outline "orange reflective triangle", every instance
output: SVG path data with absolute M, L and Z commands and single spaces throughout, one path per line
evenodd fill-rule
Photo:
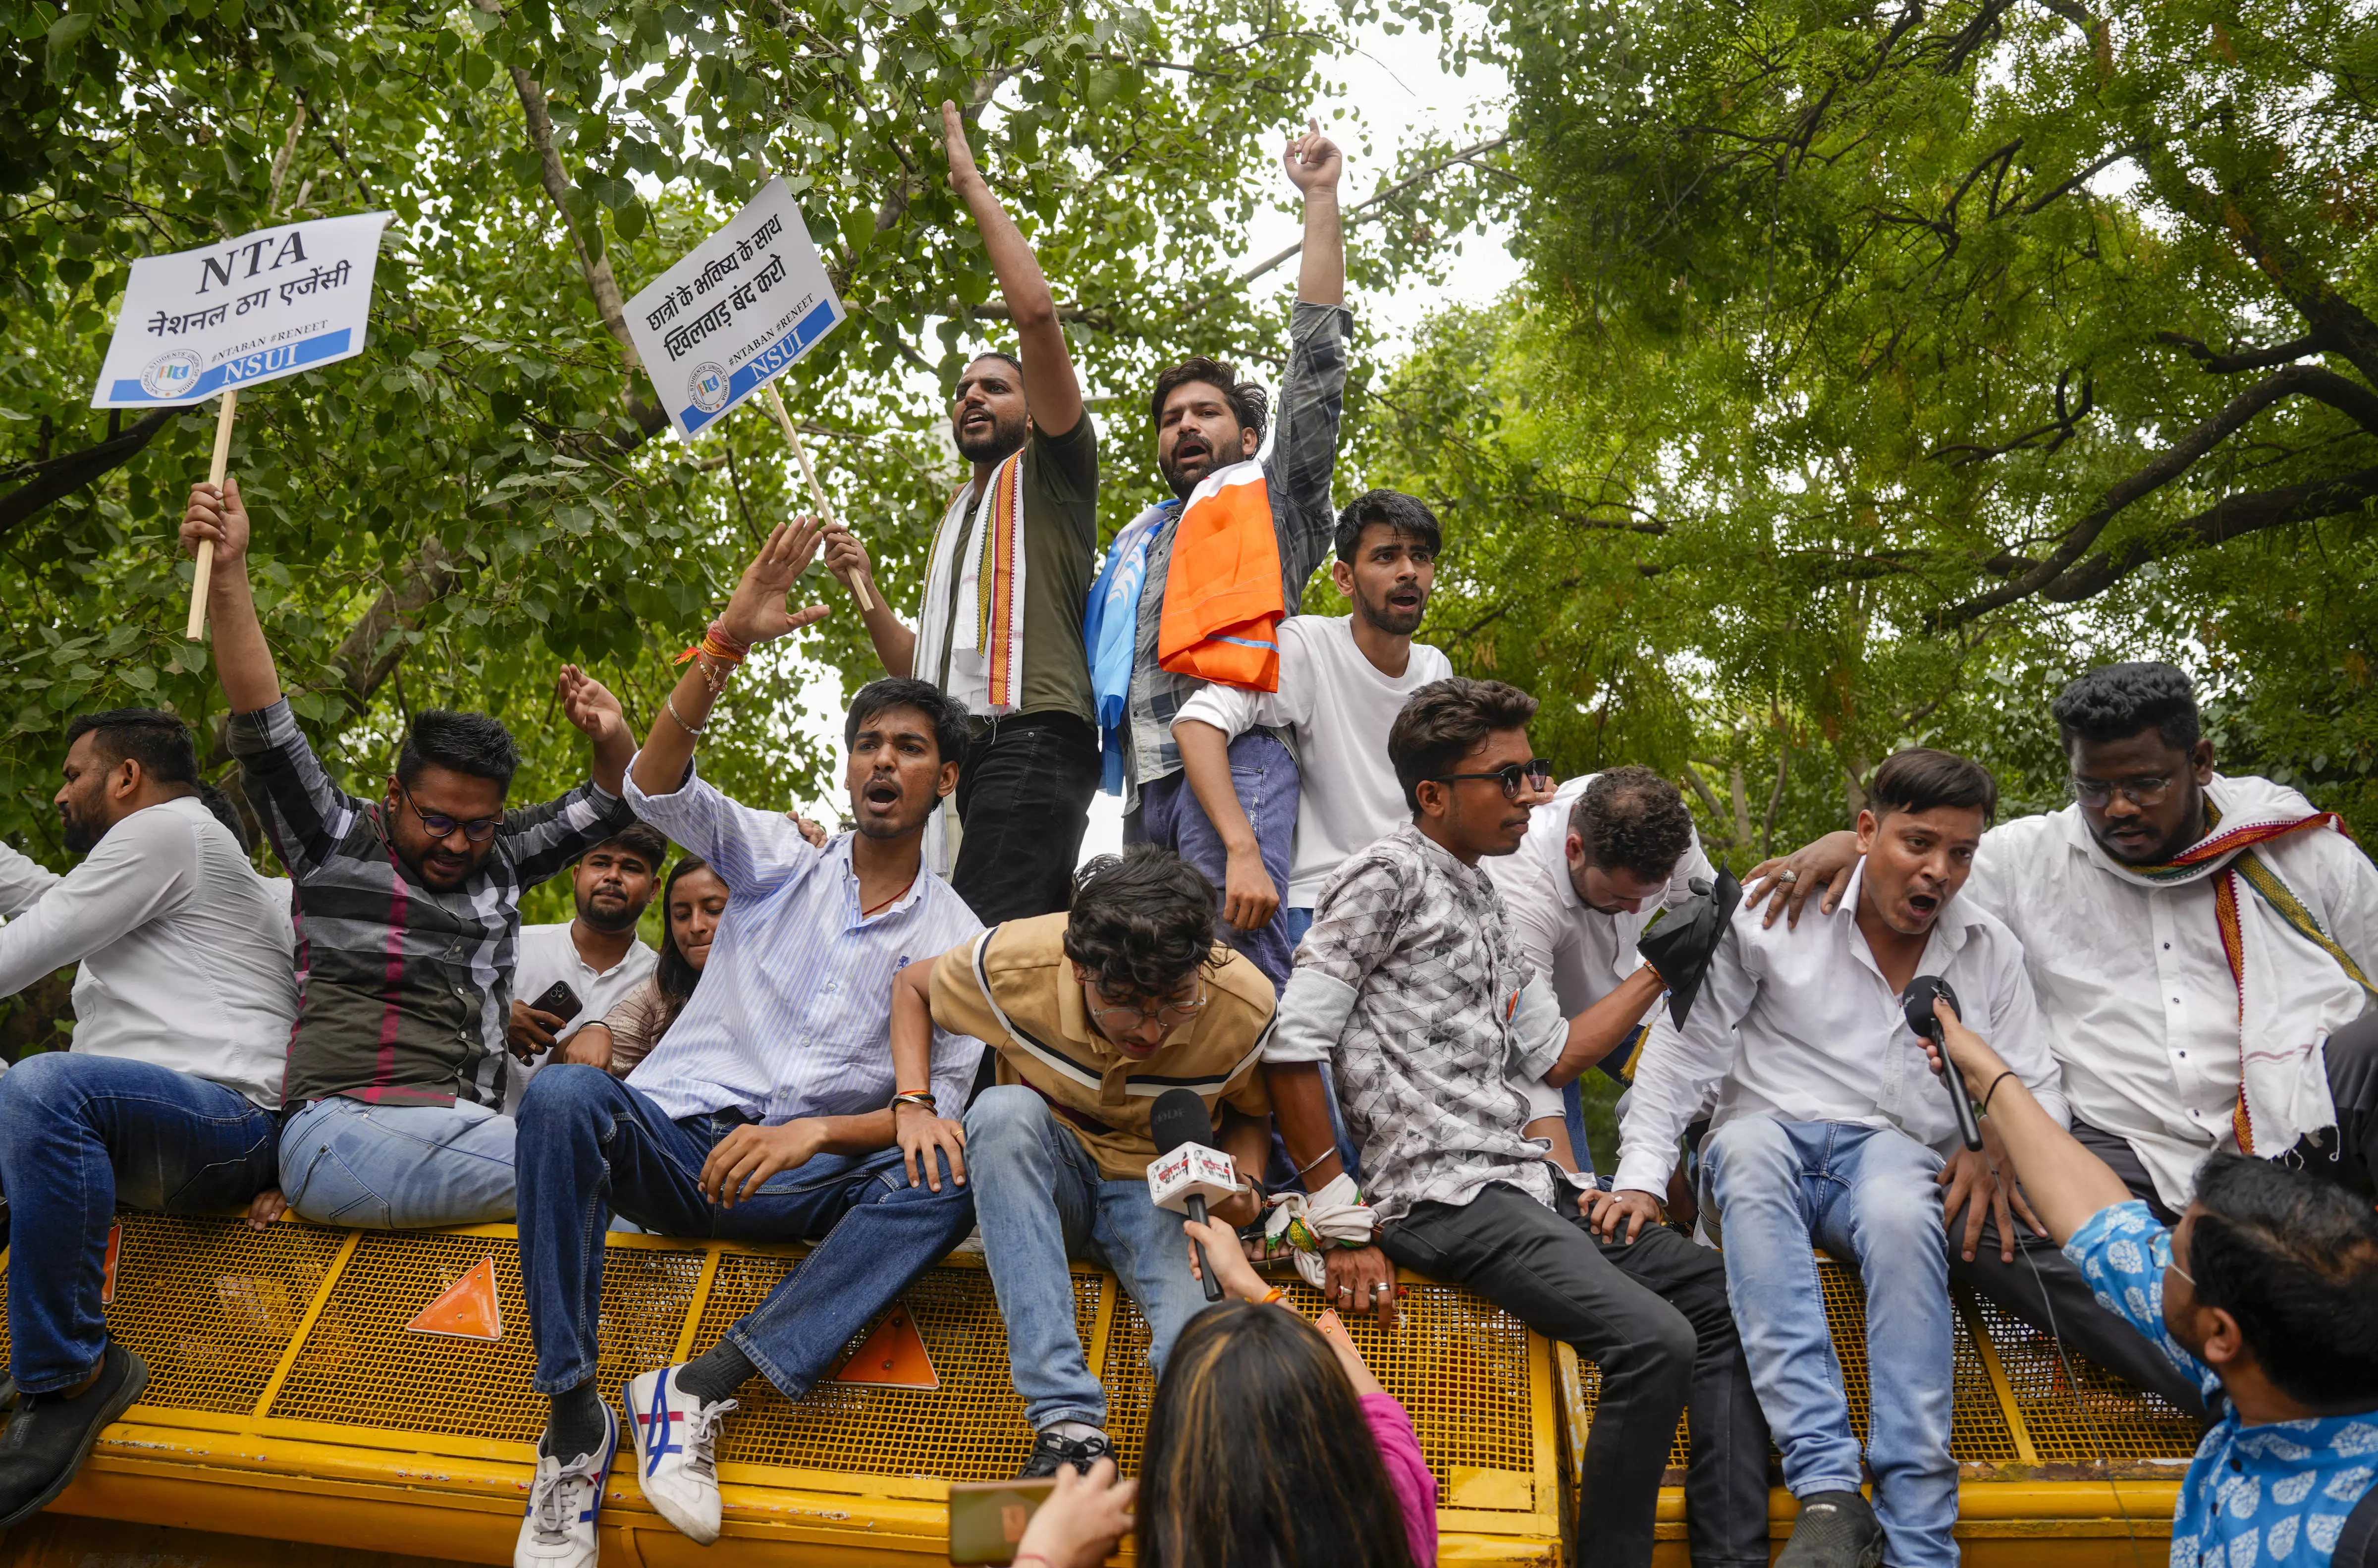
M 897 1303 L 830 1380 L 866 1385 L 938 1390 L 939 1379 L 920 1334 L 906 1307 Z
M 118 1223 L 111 1227 L 105 1244 L 102 1270 L 102 1284 L 100 1300 L 102 1307 L 112 1303 L 115 1289 L 122 1242 L 122 1225 Z
M 484 1258 L 425 1308 L 405 1326 L 412 1332 L 495 1341 L 504 1337 L 492 1256 Z

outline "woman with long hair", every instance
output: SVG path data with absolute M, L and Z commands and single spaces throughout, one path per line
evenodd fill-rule
M 1034 1514 L 1013 1560 L 1021 1568 L 1087 1568 L 1105 1560 L 1125 1529 L 1136 1531 L 1138 1561 L 1148 1568 L 1432 1568 L 1435 1561 L 1435 1487 L 1405 1411 L 1375 1380 L 1333 1311 L 1310 1323 L 1255 1273 L 1229 1226 L 1183 1224 L 1200 1240 L 1231 1301 L 1204 1309 L 1181 1332 L 1153 1396 L 1139 1480 L 1117 1480 L 1111 1461 L 1099 1460 L 1086 1477 L 1062 1467 L 1049 1501 Z
M 618 1003 L 603 1021 L 583 1026 L 569 1042 L 564 1059 L 608 1068 L 615 1076 L 623 1077 L 651 1051 L 691 997 L 706 961 L 719 919 L 730 895 L 725 882 L 699 856 L 682 856 L 667 876 L 661 898 L 666 928 L 655 973 Z

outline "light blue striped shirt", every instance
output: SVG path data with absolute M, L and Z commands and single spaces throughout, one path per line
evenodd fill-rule
M 679 1015 L 627 1081 L 674 1119 L 732 1108 L 764 1123 L 882 1110 L 895 1091 L 889 1043 L 890 987 L 900 968 L 934 958 L 977 935 L 982 925 L 947 882 L 922 868 L 912 889 L 891 907 L 863 920 L 848 832 L 816 849 L 783 814 L 739 806 L 691 772 L 675 793 L 651 796 L 636 786 L 631 767 L 624 796 L 637 816 L 710 864 L 730 891 L 700 983 Z M 963 1107 L 983 1048 L 981 1041 L 935 1029 L 931 1090 L 948 1116 Z

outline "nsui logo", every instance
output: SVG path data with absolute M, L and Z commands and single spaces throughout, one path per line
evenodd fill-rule
M 715 413 L 726 405 L 728 395 L 728 384 L 725 368 L 714 362 L 704 362 L 692 367 L 689 375 L 688 396 L 694 405 L 706 413 Z
M 188 394 L 197 382 L 201 365 L 198 354 L 192 350 L 177 350 L 167 353 L 150 363 L 141 377 L 142 389 L 150 396 L 162 399 Z

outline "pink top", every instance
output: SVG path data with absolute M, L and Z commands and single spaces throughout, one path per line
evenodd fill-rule
M 1437 1560 L 1436 1482 L 1426 1462 L 1406 1411 L 1392 1395 L 1382 1393 L 1362 1395 L 1361 1404 L 1400 1505 L 1413 1559 L 1420 1568 L 1433 1568 Z

